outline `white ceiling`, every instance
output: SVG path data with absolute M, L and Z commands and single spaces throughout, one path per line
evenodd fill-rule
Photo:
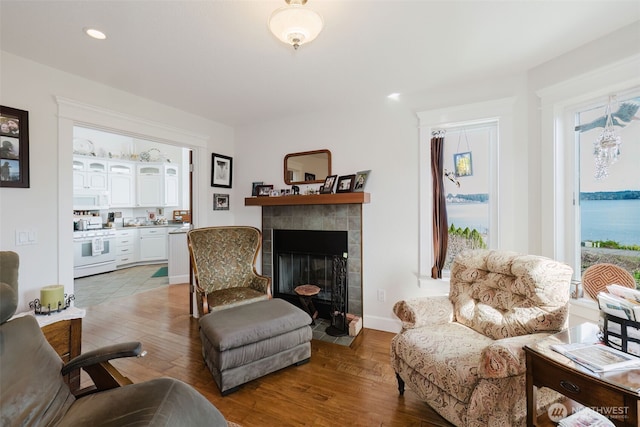
M 640 1 L 566 1 L 562 0 L 442 1 L 309 0 L 306 6 L 316 9 L 325 19 L 325 28 L 316 40 L 296 51 L 275 39 L 265 24 L 272 11 L 285 5 L 284 0 L 273 1 L 213 0 L 204 1 L 112 0 L 57 1 L 0 0 L 0 40 L 2 50 L 165 104 L 233 126 L 347 105 L 357 105 L 398 91 L 405 100 L 438 87 L 487 76 L 503 76 L 524 71 L 640 19 Z M 81 30 L 89 25 L 108 33 L 105 41 L 90 40 Z

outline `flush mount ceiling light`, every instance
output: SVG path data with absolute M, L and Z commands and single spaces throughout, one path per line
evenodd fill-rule
M 106 35 L 103 32 L 93 28 L 85 27 L 83 30 L 87 35 L 95 39 L 102 40 L 106 39 Z
M 277 38 L 283 42 L 292 45 L 296 50 L 300 45 L 308 43 L 315 39 L 321 31 L 323 27 L 323 19 L 318 13 L 311 9 L 302 6 L 306 4 L 307 0 L 284 0 L 288 5 L 274 11 L 269 20 L 268 25 L 271 31 Z

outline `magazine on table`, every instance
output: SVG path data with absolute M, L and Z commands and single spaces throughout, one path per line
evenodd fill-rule
M 607 417 L 587 407 L 586 407 L 559 421 L 558 426 L 561 427 L 583 427 L 587 426 L 594 427 L 604 427 L 615 426 Z
M 594 344 L 572 343 L 570 344 L 555 344 L 550 346 L 553 350 L 582 365 L 595 372 L 606 372 L 615 370 L 640 368 L 640 358 L 624 352 L 602 344 Z
M 625 298 L 613 294 L 601 292 L 597 295 L 598 299 L 599 308 L 604 312 L 619 318 L 635 321 L 640 317 L 640 304 L 634 303 Z

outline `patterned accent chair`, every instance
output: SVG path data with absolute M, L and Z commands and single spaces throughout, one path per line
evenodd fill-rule
M 572 269 L 565 264 L 543 257 L 503 251 L 477 250 L 465 250 L 457 256 L 452 264 L 449 296 L 426 297 L 397 302 L 393 308 L 394 312 L 402 321 L 402 330 L 391 341 L 391 362 L 397 376 L 399 393 L 403 395 L 405 383 L 443 417 L 457 426 L 523 426 L 526 422 L 526 365 L 523 347 L 567 327 Z M 538 411 L 543 411 L 560 396 L 543 387 L 538 393 Z
M 218 310 L 271 298 L 271 279 L 257 274 L 255 265 L 262 241 L 262 233 L 257 228 L 245 226 L 227 226 L 223 227 L 209 227 L 190 230 L 187 234 L 188 245 L 193 266 L 196 283 L 196 290 L 200 301 L 198 305 L 199 316 Z

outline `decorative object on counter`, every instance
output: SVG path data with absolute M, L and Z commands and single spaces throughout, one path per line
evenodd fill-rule
M 354 192 L 363 192 L 367 181 L 369 176 L 371 172 L 371 170 L 366 170 L 364 171 L 360 171 L 356 173 L 354 186 L 353 189 Z
M 232 158 L 230 157 L 218 154 L 212 153 L 212 163 L 211 186 L 213 187 L 232 188 Z
M 68 295 L 64 293 L 64 285 L 50 285 L 42 288 L 40 292 L 40 299 L 36 299 L 33 301 L 29 302 L 29 307 L 34 310 L 35 314 L 42 315 L 47 315 L 64 310 L 70 307 L 71 301 L 76 299 L 73 294 Z
M 324 194 L 331 194 L 336 181 L 337 175 L 330 175 L 328 176 L 327 176 L 324 183 L 321 188 L 321 193 Z
M 291 189 L 291 194 L 295 195 L 299 195 L 300 193 L 300 191 L 299 186 L 293 185 Z
M 229 210 L 229 194 L 224 194 L 214 193 L 213 198 L 213 210 Z
M 174 210 L 173 213 L 173 220 L 177 222 L 182 221 L 180 222 L 186 223 L 190 223 L 191 221 L 191 214 L 189 210 Z
M 257 195 L 258 197 L 265 196 L 269 196 L 272 189 L 273 189 L 273 185 L 258 185 L 256 188 Z
M 21 110 L 0 105 L 0 187 L 29 188 L 29 144 L 28 111 Z
M 277 197 L 281 195 L 277 189 L 271 189 L 269 195 L 269 197 Z
M 280 191 L 280 195 L 283 196 L 289 196 L 291 194 L 291 190 L 289 189 L 281 189 Z
M 336 193 L 340 193 L 351 192 L 353 189 L 355 181 L 355 174 L 351 174 L 351 175 L 340 176 L 338 180 L 337 188 L 336 189 Z
M 259 182 L 253 182 L 252 185 L 252 196 L 257 196 L 257 187 L 264 184 L 265 183 L 261 181 Z

